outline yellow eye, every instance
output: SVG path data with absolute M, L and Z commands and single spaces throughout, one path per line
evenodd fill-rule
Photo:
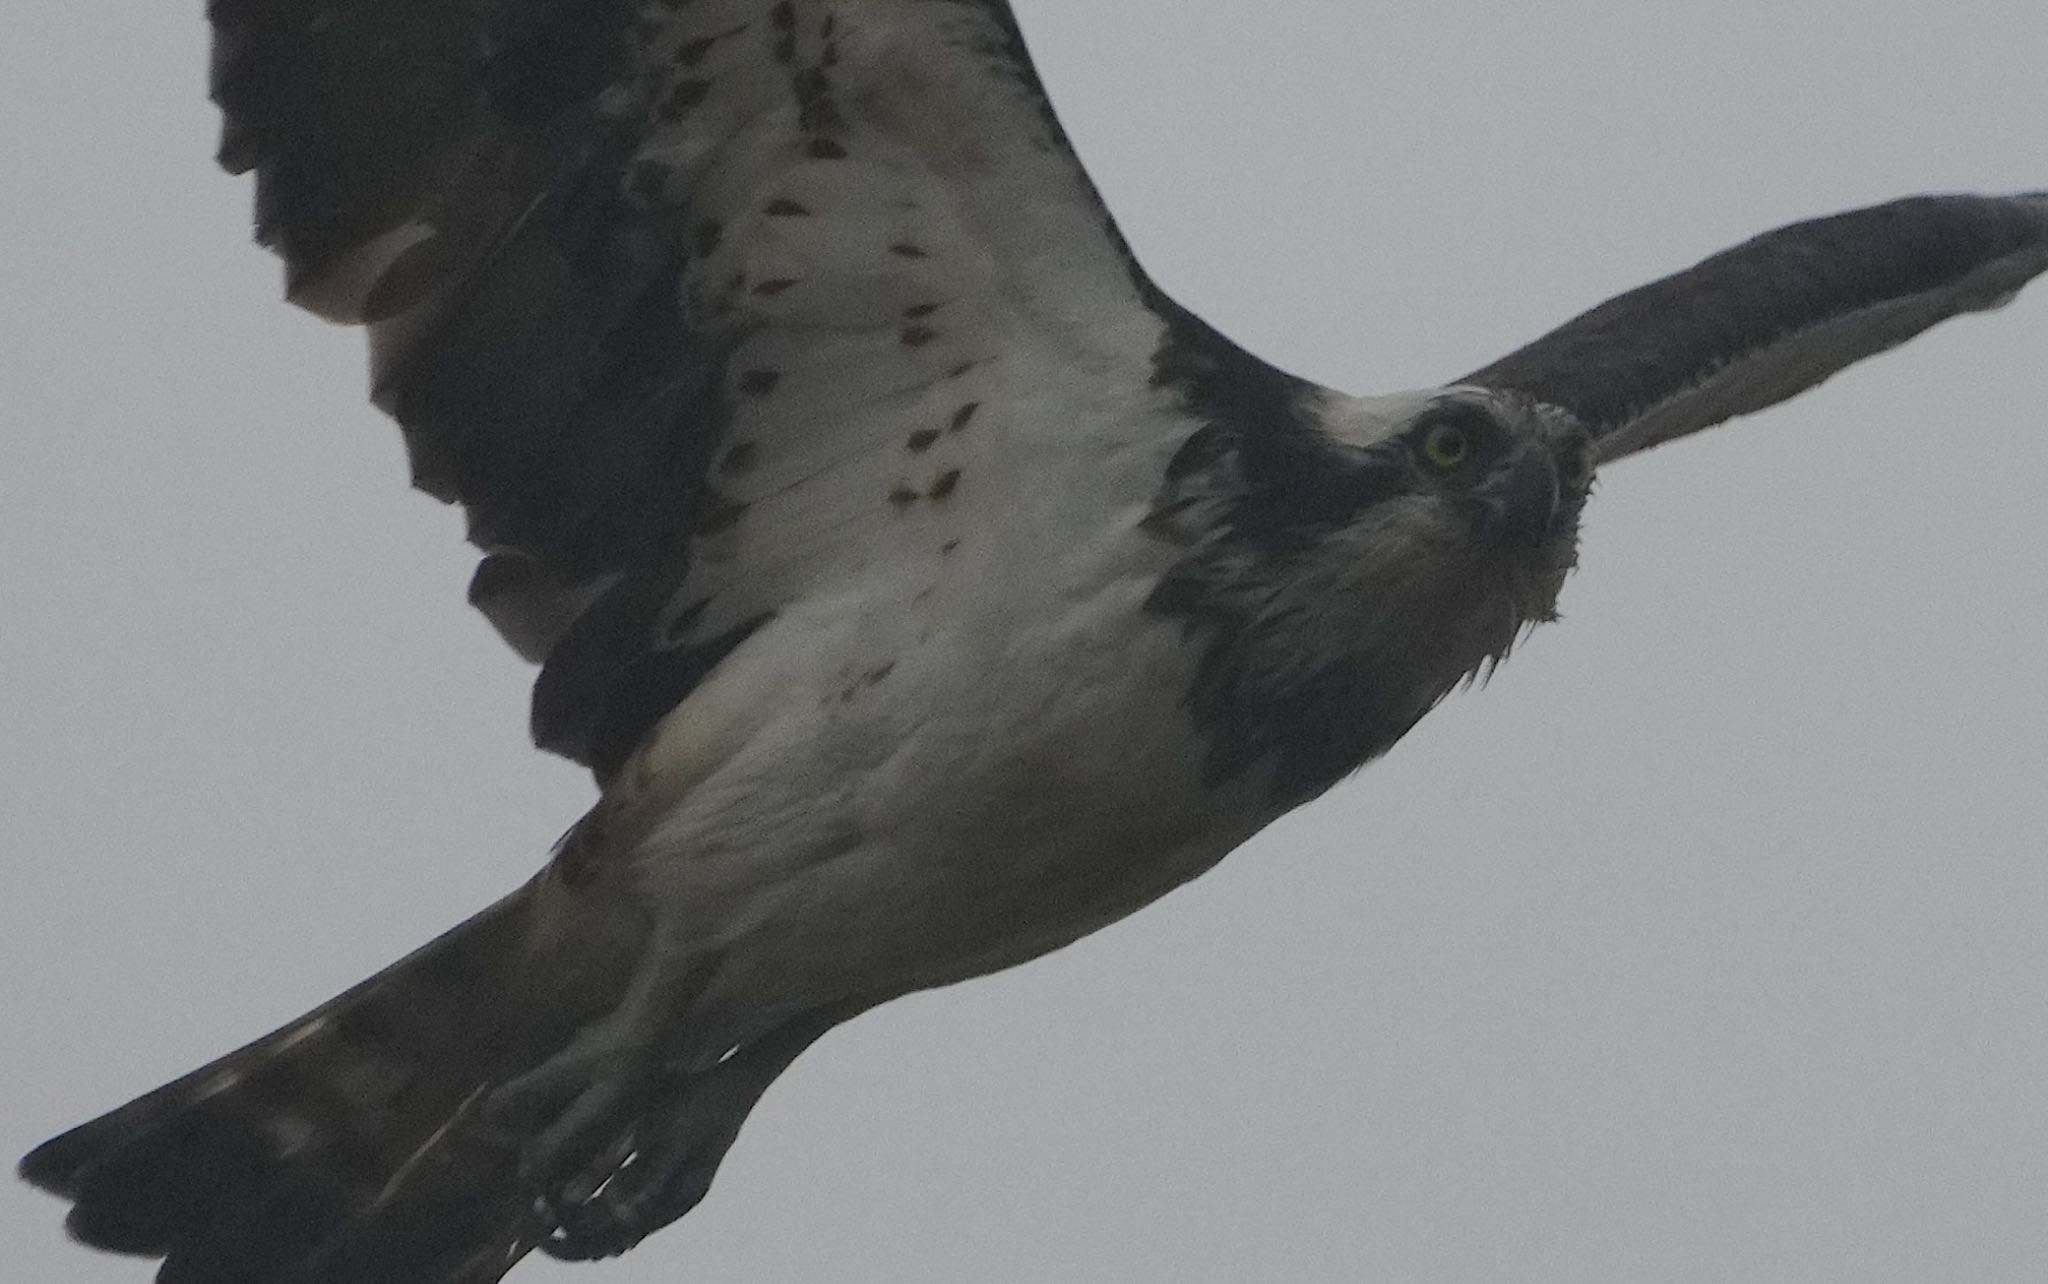
M 1471 454 L 1471 442 L 1466 430 L 1451 424 L 1439 424 L 1429 430 L 1422 443 L 1422 454 L 1432 466 L 1445 471 L 1453 470 L 1464 464 Z

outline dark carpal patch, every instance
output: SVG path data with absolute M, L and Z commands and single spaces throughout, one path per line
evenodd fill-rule
M 666 629 L 657 627 L 684 578 L 681 570 L 622 583 L 585 611 L 555 647 L 534 687 L 532 737 L 539 746 L 589 765 L 602 781 L 608 779 L 660 718 L 682 701 L 718 663 L 773 616 L 764 611 L 715 632 L 699 632 L 709 604 L 698 601 L 668 620 Z

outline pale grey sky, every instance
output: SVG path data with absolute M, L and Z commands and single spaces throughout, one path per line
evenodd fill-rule
M 1143 915 L 1024 970 L 892 1005 L 831 1036 L 769 1094 L 702 1209 L 619 1263 L 575 1270 L 591 1284 L 921 1281 L 2036 1281 L 2048 1277 L 2048 647 L 2048 288 L 1998 314 L 1955 322 L 1787 407 L 1616 467 L 1602 479 L 1562 625 L 1541 631 L 1483 690 L 1454 698 L 1385 760 Z M 11 894 L 0 901 L 0 1139 L 12 1153 L 269 1028 L 408 949 L 522 879 L 591 795 L 579 773 L 524 746 L 525 672 L 460 600 L 470 562 L 457 515 L 405 490 L 397 433 L 365 407 L 358 341 L 279 305 L 276 267 L 246 243 L 247 185 L 215 174 L 198 3 L 89 7 L 25 0 L 0 45 L 0 399 L 8 419 L 0 484 L 0 779 Z M 1168 289 L 1268 359 L 1358 392 L 1427 383 L 1474 367 L 1589 303 L 1783 221 L 1919 190 L 2048 186 L 2048 8 L 2016 0 L 1970 3 L 1263 5 L 1201 0 L 1017 0 L 1064 118 L 1147 264 Z M 0 1196 L 7 1278 L 121 1284 L 149 1268 L 64 1247 L 56 1202 L 11 1185 Z M 569 1268 L 533 1262 L 514 1280 L 570 1279 Z

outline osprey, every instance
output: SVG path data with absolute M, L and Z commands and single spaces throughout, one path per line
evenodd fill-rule
M 226 164 L 257 173 L 258 234 L 285 258 L 294 301 L 370 331 L 377 400 L 402 424 L 420 485 L 467 508 L 483 557 L 470 596 L 540 673 L 532 705 L 536 741 L 591 767 L 603 793 L 531 883 L 437 941 L 282 1030 L 37 1149 L 23 1174 L 75 1202 L 70 1227 L 87 1244 L 166 1257 L 165 1281 L 494 1281 L 531 1249 L 581 1258 L 619 1252 L 694 1206 L 766 1085 L 825 1030 L 876 1003 L 1041 955 L 1147 903 L 1392 744 L 1441 698 L 1554 611 L 1594 466 L 1774 403 L 1955 313 L 1995 306 L 2048 266 L 2048 197 L 1924 197 L 1781 229 L 1602 306 L 1481 371 L 1417 393 L 1353 398 L 1272 370 L 1172 303 L 1139 271 L 1061 135 L 1001 0 L 590 0 L 213 0 Z

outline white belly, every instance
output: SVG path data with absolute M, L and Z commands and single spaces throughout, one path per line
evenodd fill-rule
M 871 587 L 789 613 L 766 628 L 672 716 L 637 770 L 659 811 L 632 859 L 634 875 L 680 960 L 718 960 L 693 1022 L 711 1042 L 737 1041 L 807 1008 L 848 999 L 880 999 L 998 969 L 1055 949 L 1142 906 L 1207 868 L 1273 816 L 1261 771 L 1215 787 L 1201 778 L 1206 742 L 1182 707 L 1196 656 L 1177 621 L 1143 611 L 1145 596 L 1174 551 L 1129 528 L 1090 551 L 1093 568 L 1045 567 L 1001 593 L 988 593 L 971 561 L 949 582 L 895 601 Z M 772 717 L 741 720 L 772 692 Z

